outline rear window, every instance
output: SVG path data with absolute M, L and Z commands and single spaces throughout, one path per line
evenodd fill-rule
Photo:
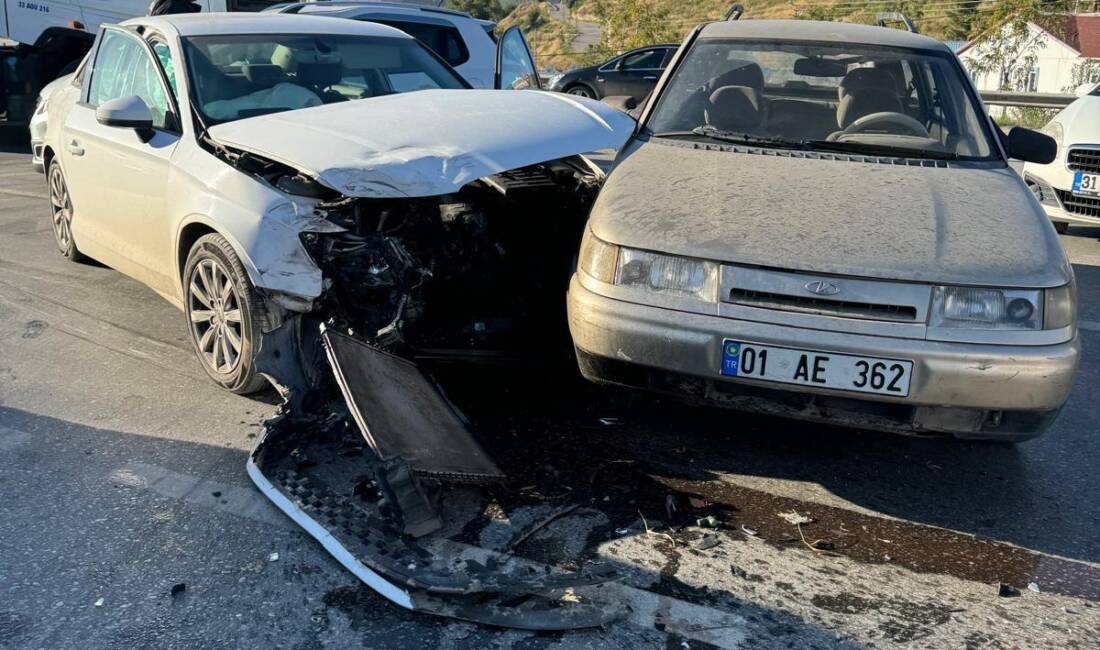
M 461 65 L 469 60 L 470 55 L 458 29 L 450 25 L 442 25 L 386 19 L 379 19 L 363 18 L 366 20 L 390 26 L 401 30 L 419 40 L 435 52 L 449 64 L 453 66 Z

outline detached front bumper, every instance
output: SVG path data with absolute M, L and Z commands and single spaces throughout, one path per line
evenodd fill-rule
M 1006 346 L 951 343 L 806 329 L 670 310 L 611 299 L 588 290 L 574 276 L 568 295 L 569 324 L 583 374 L 590 380 L 646 388 L 777 415 L 903 433 L 948 433 L 963 437 L 1016 440 L 1040 435 L 1053 421 L 1068 396 L 1080 352 L 1078 339 L 1052 346 Z M 725 377 L 720 374 L 723 341 L 729 338 L 755 343 L 866 356 L 911 359 L 914 363 L 909 397 L 903 398 Z

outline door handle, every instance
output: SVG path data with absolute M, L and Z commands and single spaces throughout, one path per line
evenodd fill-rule
M 85 152 L 84 148 L 80 146 L 76 140 L 72 140 L 67 146 L 67 151 L 74 156 L 83 156 Z
M 649 75 L 648 75 L 644 77 L 644 80 L 649 81 L 655 81 L 659 78 L 657 76 Z
M 596 77 L 596 81 L 599 83 L 602 83 L 606 81 L 605 78 L 601 77 Z

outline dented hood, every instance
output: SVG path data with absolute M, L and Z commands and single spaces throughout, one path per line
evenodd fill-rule
M 325 185 L 347 196 L 382 198 L 432 196 L 455 192 L 467 183 L 492 174 L 595 150 L 621 147 L 636 126 L 630 116 L 599 102 L 550 92 L 478 90 L 429 90 L 326 105 L 243 119 L 211 127 L 210 134 L 221 143 L 266 157 L 304 171 Z

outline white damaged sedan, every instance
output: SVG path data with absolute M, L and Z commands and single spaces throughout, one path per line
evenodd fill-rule
M 396 351 L 499 349 L 522 322 L 541 323 L 545 304 L 559 310 L 569 266 L 601 176 L 579 153 L 622 145 L 634 126 L 627 116 L 599 103 L 534 91 L 474 90 L 440 58 L 403 32 L 377 24 L 295 15 L 199 14 L 142 18 L 102 28 L 88 62 L 70 83 L 51 97 L 43 154 L 57 247 L 68 258 L 92 257 L 142 282 L 184 310 L 198 356 L 207 373 L 220 385 L 239 394 L 259 390 L 291 363 L 304 319 L 339 324 L 381 347 Z M 523 88 L 536 77 L 529 50 L 518 30 L 500 38 L 496 87 Z

